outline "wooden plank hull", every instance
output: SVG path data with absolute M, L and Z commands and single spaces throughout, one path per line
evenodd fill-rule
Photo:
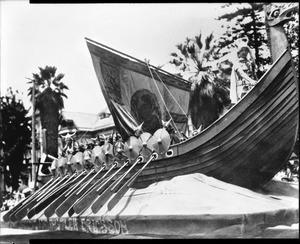
M 224 115 L 196 136 L 176 145 L 171 145 L 172 156 L 162 155 L 144 170 L 135 183 L 135 188 L 144 187 L 156 181 L 167 180 L 179 175 L 195 173 L 201 173 L 229 183 L 253 189 L 266 183 L 282 168 L 290 156 L 298 131 L 298 122 L 299 118 L 298 107 L 298 85 L 290 54 L 287 49 L 272 66 L 270 70 L 263 76 L 255 87 L 241 100 Z M 134 63 L 134 71 L 138 70 L 144 74 L 145 72 L 142 64 Z M 91 53 L 95 51 L 95 47 L 89 46 Z M 129 68 L 128 60 L 123 62 Z M 141 168 L 142 164 L 136 166 L 137 170 Z M 101 83 L 105 77 L 98 79 Z M 166 81 L 170 86 L 170 80 Z M 133 172 L 128 177 L 133 176 Z
M 156 172 L 155 177 L 161 177 L 162 180 L 168 176 L 175 176 L 179 174 L 184 174 L 196 172 L 202 173 L 208 175 L 226 182 L 249 188 L 255 188 L 260 186 L 268 181 L 281 169 L 288 159 L 294 144 L 298 128 L 298 97 L 296 84 L 294 74 L 290 64 L 290 59 L 287 52 L 277 64 L 248 95 L 225 115 L 196 137 L 172 148 L 177 154 L 174 158 L 160 160 L 156 164 Z M 139 181 L 143 181 L 146 177 L 147 172 L 145 172 L 143 177 Z M 279 70 L 275 69 L 279 66 L 284 68 Z M 172 160 L 178 156 L 178 160 Z M 151 170 L 155 171 L 154 165 Z M 149 167 L 148 172 L 150 172 L 151 168 Z

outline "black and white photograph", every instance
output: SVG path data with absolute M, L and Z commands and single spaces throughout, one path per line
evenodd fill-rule
M 0 0 L 0 75 L 1 79 L 0 110 L 0 244 L 47 243 L 102 240 L 165 239 L 280 239 L 299 240 L 299 2 L 274 2 L 106 3 L 47 3 L 25 0 Z

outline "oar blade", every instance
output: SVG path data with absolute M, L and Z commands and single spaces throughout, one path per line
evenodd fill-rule
M 120 188 L 107 205 L 108 211 L 112 210 L 113 208 L 120 200 L 126 193 L 133 184 L 137 178 L 141 173 L 147 166 L 152 160 L 157 159 L 158 156 L 157 153 L 153 153 L 149 159 L 143 166 L 142 168 L 135 173 L 132 177 L 128 179 L 124 185 Z
M 118 177 L 118 179 L 114 181 L 111 185 L 104 190 L 100 196 L 96 199 L 91 208 L 93 213 L 97 213 L 104 205 L 109 199 L 112 195 L 118 188 L 122 183 L 131 170 L 135 167 L 136 164 L 143 161 L 143 157 L 141 156 L 139 156 L 137 160 L 135 162 L 125 173 Z
M 119 168 L 116 172 L 107 179 L 104 177 L 110 172 L 116 167 L 117 167 L 118 164 L 115 162 L 105 174 L 93 185 L 91 189 L 88 189 L 86 194 L 85 194 L 75 203 L 73 207 L 75 212 L 78 214 L 91 205 L 94 200 L 101 192 L 99 192 L 99 188 L 103 187 L 106 183 L 107 182 L 125 166 L 127 164 L 123 163 L 125 164 Z
M 129 190 L 130 186 L 127 186 L 125 183 L 112 198 L 108 203 L 107 206 L 108 211 L 111 211 L 114 207 L 126 193 Z

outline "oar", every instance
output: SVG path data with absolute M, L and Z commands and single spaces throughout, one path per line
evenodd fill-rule
M 163 128 L 157 130 L 152 137 L 147 140 L 148 147 L 153 148 L 159 151 L 160 154 L 164 154 L 169 148 L 170 144 L 170 136 L 168 132 Z M 153 153 L 150 158 L 144 166 L 138 171 L 120 188 L 116 194 L 111 200 L 109 203 L 108 209 L 111 210 L 124 195 L 133 183 L 138 176 L 145 168 L 151 161 L 158 158 L 158 154 L 157 153 Z M 99 206 L 95 206 L 93 213 L 97 213 L 100 209 L 102 206 L 99 209 Z
M 92 179 L 88 182 L 75 194 L 77 196 L 74 196 L 74 202 L 72 197 L 72 202 L 73 200 L 71 207 L 67 208 L 66 207 L 62 209 L 63 214 L 64 213 L 68 210 L 68 214 L 70 218 L 75 212 L 74 206 L 84 198 L 85 198 L 86 195 L 90 194 L 91 191 L 104 181 L 105 177 L 116 167 L 117 167 L 118 163 L 116 161 L 103 176 L 94 183 L 92 183 L 93 179 Z
M 57 195 L 55 194 L 59 191 L 62 191 L 67 185 L 68 187 L 71 181 L 72 183 L 72 179 L 74 179 L 74 175 L 70 176 L 68 176 L 66 181 L 62 183 L 58 184 L 47 192 L 41 196 L 36 200 L 34 206 L 33 204 L 29 210 L 28 208 L 27 216 L 29 219 L 33 217 L 34 215 L 38 213 L 51 203 L 51 202 L 55 200 Z M 51 200 L 51 201 L 49 200 L 50 198 Z
M 109 212 L 114 207 L 125 194 L 129 189 L 136 179 L 140 174 L 146 167 L 151 161 L 157 159 L 158 157 L 157 153 L 153 153 L 150 157 L 148 161 L 144 164 L 142 168 L 135 173 L 117 192 L 109 202 L 107 206 Z
M 130 158 L 133 158 L 138 156 L 141 152 L 148 157 L 148 151 L 151 151 L 152 146 L 148 142 L 151 137 L 151 134 L 147 132 L 141 134 L 140 139 L 135 138 L 137 137 L 132 136 L 125 142 L 124 147 L 124 151 L 126 155 Z M 122 175 L 108 187 L 107 188 L 96 200 L 93 204 L 92 207 L 92 211 L 94 212 L 98 212 L 100 208 L 104 205 L 111 196 L 117 189 L 117 188 L 120 184 L 134 167 L 137 163 L 144 161 L 144 160 L 143 156 L 139 156 L 134 164 Z
M 70 217 L 75 213 L 75 209 L 74 206 L 79 202 L 83 200 L 86 196 L 87 195 L 92 193 L 89 192 L 91 192 L 95 189 L 106 180 L 105 177 L 110 173 L 113 168 L 117 167 L 118 164 L 115 162 L 107 172 L 99 179 L 94 183 L 93 184 L 92 180 L 89 182 L 81 189 L 76 193 L 73 199 L 74 199 L 70 207 L 64 211 L 68 210 L 68 216 Z
M 42 195 L 39 197 L 38 198 L 38 199 L 36 200 L 41 201 L 48 197 L 54 192 L 60 189 L 61 188 L 70 181 L 74 179 L 76 177 L 76 173 L 72 175 L 67 175 L 65 182 L 61 182 L 61 184 L 59 184 L 54 187 L 47 192 L 47 194 Z
M 103 163 L 102 165 L 98 172 L 87 181 L 89 182 L 84 183 L 81 187 L 80 185 L 78 190 L 77 188 L 76 191 L 72 193 L 68 193 L 65 195 L 66 199 L 56 208 L 55 212 L 58 217 L 60 217 L 67 211 L 68 211 L 78 198 L 79 199 L 88 189 L 88 188 L 93 180 L 97 177 L 106 166 Z
M 10 216 L 10 220 L 13 221 L 17 221 L 16 215 L 23 216 L 22 218 L 26 216 L 27 212 L 34 206 L 40 197 L 43 196 L 56 187 L 67 180 L 68 176 L 64 176 L 66 177 L 61 177 L 55 178 L 55 180 L 46 188 L 44 188 L 44 190 L 40 192 L 40 194 L 35 195 L 35 197 L 29 201 L 23 206 L 19 209 L 12 215 Z
M 34 213 L 36 214 L 43 210 L 57 200 L 57 198 L 61 196 L 61 194 L 63 194 L 67 192 L 82 179 L 82 174 L 83 176 L 84 172 L 78 173 L 76 172 L 67 179 L 67 181 L 61 185 L 58 186 L 54 189 L 48 194 L 38 201 L 37 203 L 27 215 L 28 217 L 32 215 Z
M 50 184 L 49 187 L 45 188 L 45 190 L 39 194 L 34 198 L 30 201 L 15 212 L 15 213 L 10 216 L 10 220 L 14 222 L 22 219 L 26 216 L 28 212 L 37 202 L 40 196 L 47 194 L 50 190 L 58 186 L 60 183 L 65 181 L 68 177 L 69 176 L 66 176 L 62 178 L 58 178 L 52 183 L 54 184 Z
M 72 184 L 76 183 L 78 179 L 82 174 L 84 172 L 82 172 L 78 175 L 74 174 L 68 179 L 66 183 L 54 190 L 50 195 L 46 196 L 37 203 L 27 214 L 28 219 L 30 219 L 35 215 L 39 213 L 46 207 L 55 200 L 58 196 L 66 191 Z
M 95 166 L 96 170 L 97 171 L 95 175 L 81 186 L 76 192 L 69 195 L 68 195 L 66 200 L 60 205 L 59 205 L 57 209 L 55 210 L 58 217 L 61 217 L 68 209 L 72 209 L 72 207 L 77 200 L 83 195 L 91 188 L 91 183 L 92 185 L 95 178 L 96 180 L 98 176 L 106 166 L 104 162 L 99 170 L 97 170 L 99 168 L 98 165 L 98 164 L 100 161 L 97 161 L 97 160 L 93 162 Z M 114 164 L 113 167 L 104 174 L 103 177 L 108 173 L 114 168 Z
M 83 184 L 83 183 L 91 174 L 95 172 L 95 169 L 91 169 L 86 175 L 73 186 L 69 189 L 63 194 L 61 195 L 48 206 L 44 211 L 44 215 L 48 218 L 49 218 L 54 214 L 56 209 L 69 195 L 69 194 L 73 193 L 76 189 L 78 189 L 81 184 Z M 82 172 L 85 173 L 85 172 L 86 171 Z
M 8 222 L 10 220 L 9 217 L 9 216 L 23 205 L 27 203 L 39 194 L 46 188 L 54 181 L 55 181 L 55 178 L 52 178 L 47 182 L 40 188 L 32 194 L 28 196 L 22 201 L 20 202 L 15 206 L 7 212 L 4 214 L 2 218 L 3 218 L 4 222 Z
M 101 195 L 94 201 L 91 208 L 93 212 L 94 213 L 99 211 L 99 210 L 111 196 L 115 191 L 118 185 L 120 185 L 121 182 L 130 172 L 137 164 L 143 161 L 143 157 L 141 156 L 139 156 L 135 163 L 123 174 L 115 181 L 103 191 Z M 97 190 L 100 191 L 105 188 L 103 187 L 105 186 L 100 186 L 102 187 Z
M 79 214 L 80 213 L 90 206 L 95 199 L 101 193 L 100 189 L 101 190 L 108 185 L 108 184 L 123 168 L 129 164 L 129 160 L 126 160 L 123 165 L 110 176 L 106 179 L 105 180 L 103 176 L 102 178 L 104 179 L 102 183 L 99 179 L 99 183 L 94 187 L 84 196 L 80 199 L 79 199 L 77 203 L 75 203 L 74 208 L 75 213 Z M 100 182 L 100 187 L 99 185 Z

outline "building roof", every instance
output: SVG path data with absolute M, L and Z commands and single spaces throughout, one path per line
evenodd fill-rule
M 95 131 L 111 127 L 115 126 L 114 125 L 113 119 L 110 113 L 106 113 L 106 116 L 103 116 L 103 113 L 95 114 L 86 113 L 80 112 L 76 112 L 62 111 L 62 115 L 64 120 L 68 121 L 72 120 L 77 129 L 81 131 Z

